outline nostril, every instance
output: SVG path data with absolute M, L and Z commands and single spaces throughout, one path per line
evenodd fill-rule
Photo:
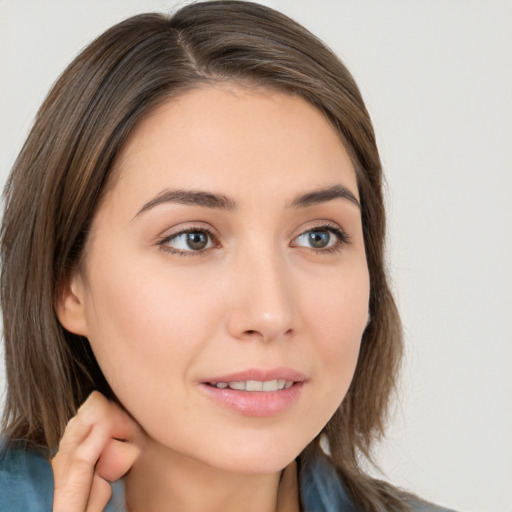
M 251 339 L 261 338 L 264 341 L 269 341 L 273 340 L 282 336 L 287 339 L 294 336 L 294 330 L 290 329 L 286 330 L 283 334 L 266 332 L 255 329 L 244 330 L 242 337 L 248 340 Z

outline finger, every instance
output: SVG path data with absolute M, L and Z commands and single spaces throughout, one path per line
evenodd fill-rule
M 70 419 L 65 428 L 63 435 L 59 444 L 59 452 L 62 447 L 63 442 L 65 447 L 67 444 L 72 445 L 77 445 L 83 441 L 87 437 L 93 425 L 85 421 L 81 421 L 78 415 Z
M 97 392 L 93 392 L 79 409 L 76 416 L 70 420 L 65 430 L 63 437 L 59 446 L 59 453 L 65 453 L 75 451 L 80 444 L 84 442 L 89 435 L 93 427 L 108 433 L 109 437 L 130 441 L 141 447 L 144 441 L 144 436 L 140 428 L 132 418 L 118 406 L 112 402 L 108 401 L 104 396 Z
M 95 472 L 107 481 L 112 482 L 122 477 L 131 467 L 139 456 L 141 452 L 140 448 L 134 444 L 127 442 L 123 442 L 113 439 L 111 439 L 104 448 L 97 463 Z
M 106 400 L 99 392 L 93 392 L 82 405 L 78 410 L 76 415 L 69 421 L 66 427 L 62 438 L 59 445 L 59 452 L 67 449 L 72 450 L 88 436 L 94 424 L 104 419 L 106 408 L 104 402 Z
M 92 491 L 94 468 L 102 452 L 114 436 L 139 438 L 141 434 L 139 429 L 126 413 L 99 393 L 95 392 L 91 394 L 78 411 L 76 416 L 69 422 L 66 428 L 57 453 L 52 461 L 55 485 L 54 496 L 54 512 L 84 512 Z M 116 464 L 114 457 L 108 457 L 106 462 L 108 476 L 115 476 L 119 470 L 125 469 L 125 458 L 121 449 L 121 461 Z M 99 482 L 97 486 L 103 485 Z
M 109 429 L 111 437 L 124 440 L 140 443 L 144 437 L 140 428 L 133 418 L 117 404 L 105 398 L 101 393 L 94 391 L 79 409 L 77 416 L 83 417 L 83 421 L 92 424 L 102 421 Z
M 131 442 L 141 448 L 145 441 L 145 436 L 141 428 L 135 420 L 124 410 L 116 404 L 108 401 L 111 425 L 110 426 L 110 434 L 112 438 Z
M 70 450 L 60 450 L 52 461 L 55 486 L 53 512 L 82 512 L 86 509 L 93 482 L 94 468 L 103 448 L 108 442 L 108 432 L 96 425 L 91 429 L 89 434 L 81 444 Z
M 103 502 L 108 482 L 116 480 L 127 472 L 140 453 L 145 438 L 141 429 L 129 415 L 118 406 L 97 392 L 93 392 L 79 409 L 76 415 L 67 425 L 57 453 L 52 461 L 55 485 L 54 500 L 54 512 L 83 512 L 90 501 L 94 507 Z M 98 481 L 98 477 L 102 477 L 104 483 Z M 94 489 L 103 489 L 103 493 Z M 95 467 L 100 468 L 95 473 Z
M 94 474 L 87 505 L 86 512 L 103 512 L 112 494 L 112 491 L 110 483 L 103 479 L 98 473 L 94 473 Z

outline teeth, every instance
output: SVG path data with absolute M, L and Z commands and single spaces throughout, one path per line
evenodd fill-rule
M 290 388 L 293 384 L 293 381 L 286 381 L 283 379 L 276 380 L 264 381 L 258 381 L 252 380 L 244 381 L 222 382 L 214 383 L 215 387 L 222 389 L 228 388 L 235 390 L 255 392 L 271 392 Z
M 263 382 L 259 381 L 248 380 L 250 381 L 246 381 L 246 391 L 263 391 Z
M 262 391 L 277 391 L 279 388 L 278 384 L 278 380 L 273 380 L 271 381 L 265 381 L 261 383 L 262 387 Z
M 246 390 L 246 382 L 244 381 L 234 381 L 236 382 L 232 382 L 228 383 L 229 388 L 236 390 Z

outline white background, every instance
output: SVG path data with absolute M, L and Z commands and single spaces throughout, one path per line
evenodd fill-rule
M 469 512 L 512 512 L 512 205 L 512 2 L 508 0 L 324 0 L 277 0 L 263 2 L 292 16 L 326 41 L 345 61 L 361 87 L 376 128 L 387 179 L 390 233 L 389 256 L 391 274 L 406 330 L 407 354 L 401 394 L 389 432 L 389 437 L 377 451 L 377 458 L 388 479 L 442 505 Z M 0 178 L 3 182 L 26 135 L 36 111 L 53 81 L 78 51 L 95 36 L 123 17 L 147 10 L 169 10 L 176 2 L 145 0 L 0 0 Z M 4 389 L 3 372 L 0 368 L 0 389 Z

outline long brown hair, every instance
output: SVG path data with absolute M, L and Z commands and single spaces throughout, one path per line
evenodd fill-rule
M 364 335 L 354 379 L 342 404 L 324 429 L 334 465 L 357 504 L 367 511 L 393 506 L 394 511 L 406 508 L 399 492 L 366 476 L 360 467 L 360 454 L 370 458 L 373 442 L 382 435 L 402 351 L 401 324 L 387 283 L 384 260 L 385 219 L 381 166 L 371 121 L 354 79 L 337 57 L 319 40 L 300 25 L 272 9 L 248 2 L 215 1 L 188 5 L 171 16 L 160 14 L 142 14 L 115 25 L 87 47 L 69 66 L 55 84 L 38 113 L 33 128 L 15 164 L 5 189 L 5 209 L 1 237 L 1 286 L 8 388 L 2 425 L 10 440 L 23 439 L 52 451 L 57 447 L 67 422 L 93 388 L 113 396 L 86 339 L 64 330 L 56 318 L 55 301 L 58 285 L 79 261 L 90 224 L 109 179 L 116 156 L 135 125 L 157 105 L 205 82 L 226 81 L 261 86 L 299 95 L 327 115 L 350 153 L 356 171 L 361 202 L 364 237 L 371 284 L 370 321 Z M 318 448 L 318 438 L 305 449 L 305 455 Z

